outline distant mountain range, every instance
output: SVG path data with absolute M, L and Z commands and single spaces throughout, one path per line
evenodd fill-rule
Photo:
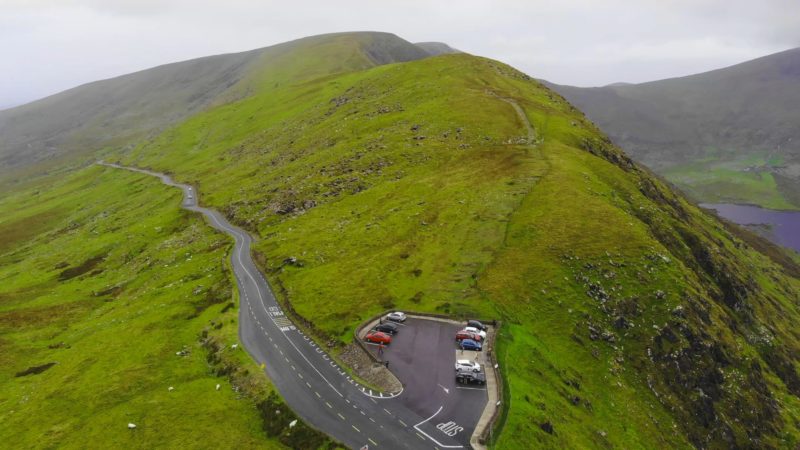
M 700 201 L 753 203 L 770 207 L 790 209 L 800 207 L 800 49 L 793 49 L 725 68 L 695 75 L 638 84 L 619 83 L 597 88 L 583 88 L 547 83 L 580 109 L 630 155 L 660 173 Z

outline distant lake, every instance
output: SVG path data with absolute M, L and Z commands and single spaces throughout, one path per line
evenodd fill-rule
M 771 210 L 749 205 L 725 204 L 699 204 L 702 208 L 715 209 L 718 215 L 730 221 L 746 227 L 782 246 L 794 249 L 795 251 L 800 252 L 800 212 Z

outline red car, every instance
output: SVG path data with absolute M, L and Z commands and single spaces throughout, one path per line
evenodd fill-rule
M 481 336 L 476 333 L 464 330 L 460 330 L 456 335 L 456 341 L 461 341 L 464 339 L 471 339 L 477 342 L 481 342 Z
M 371 331 L 367 333 L 364 339 L 368 342 L 381 343 L 385 345 L 389 345 L 392 339 L 391 336 L 385 333 L 376 331 Z

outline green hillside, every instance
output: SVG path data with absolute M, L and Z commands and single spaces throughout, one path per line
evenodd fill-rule
M 800 137 L 797 125 L 800 121 L 800 112 L 796 106 L 800 99 L 800 49 L 794 49 L 750 61 L 730 67 L 696 75 L 639 84 L 625 84 L 594 88 L 549 85 L 582 110 L 619 145 L 633 157 L 662 174 L 694 197 L 703 201 L 751 203 L 777 209 L 800 209 Z
M 214 319 L 224 327 L 214 331 L 223 342 L 236 342 L 235 312 L 220 313 L 231 300 L 231 284 L 226 271 L 226 255 L 230 246 L 224 236 L 212 234 L 201 220 L 175 208 L 180 200 L 179 194 L 130 174 L 111 173 L 97 168 L 76 172 L 60 180 L 48 178 L 47 188 L 26 190 L 3 196 L 0 206 L 3 216 L 0 226 L 0 362 L 0 437 L 14 448 L 116 448 L 264 446 L 270 448 L 283 448 L 275 439 L 265 440 L 254 399 L 235 392 L 227 379 L 210 372 L 199 333 Z M 265 399 L 270 388 L 262 383 L 262 395 Z M 246 362 L 246 353 L 237 357 Z
M 170 172 L 179 180 L 196 184 L 203 200 L 257 236 L 257 258 L 280 297 L 312 324 L 317 339 L 347 344 L 358 322 L 388 308 L 499 318 L 505 322 L 498 341 L 500 362 L 511 395 L 495 448 L 792 448 L 800 444 L 800 379 L 797 372 L 800 336 L 794 323 L 800 316 L 800 269 L 792 259 L 766 243 L 762 254 L 747 245 L 748 233 L 732 231 L 679 196 L 652 174 L 632 162 L 571 105 L 535 80 L 499 62 L 460 53 L 401 63 L 370 57 L 362 35 L 340 35 L 275 57 L 271 64 L 255 65 L 229 91 L 230 97 L 130 148 L 105 148 L 92 157 Z M 125 177 L 90 168 L 94 183 L 122 196 L 130 186 Z M 146 244 L 190 232 L 196 219 L 183 218 L 189 224 L 166 226 Z M 8 260 L 8 271 L 22 273 L 36 256 L 27 253 Z M 166 194 L 163 205 L 147 214 L 155 221 L 175 216 Z M 0 209 L 36 212 L 33 204 L 3 202 Z M 203 267 L 213 276 L 224 277 L 224 267 L 210 259 Z M 44 239 L 44 231 L 30 228 L 16 240 Z M 245 409 L 234 414 L 246 428 L 256 413 Z M 222 310 L 217 305 L 196 320 L 206 323 Z M 232 432 L 245 441 L 253 427 Z M 64 197 L 65 210 L 80 200 Z M 287 257 L 296 257 L 299 264 L 283 265 Z M 58 186 L 41 191 L 57 195 Z

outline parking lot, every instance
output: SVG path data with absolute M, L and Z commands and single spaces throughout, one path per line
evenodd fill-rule
M 379 345 L 367 345 L 374 355 L 389 363 L 389 368 L 404 385 L 404 391 L 398 400 L 427 420 L 418 424 L 408 424 L 435 440 L 439 436 L 448 436 L 459 441 L 465 448 L 469 448 L 469 440 L 487 403 L 486 385 L 462 385 L 455 382 L 455 359 L 465 359 L 478 362 L 486 372 L 484 352 L 462 351 L 455 340 L 456 333 L 466 325 L 446 321 L 409 317 L 405 323 L 399 324 L 397 333 L 393 336 L 391 345 L 383 347 L 383 355 L 379 354 Z

